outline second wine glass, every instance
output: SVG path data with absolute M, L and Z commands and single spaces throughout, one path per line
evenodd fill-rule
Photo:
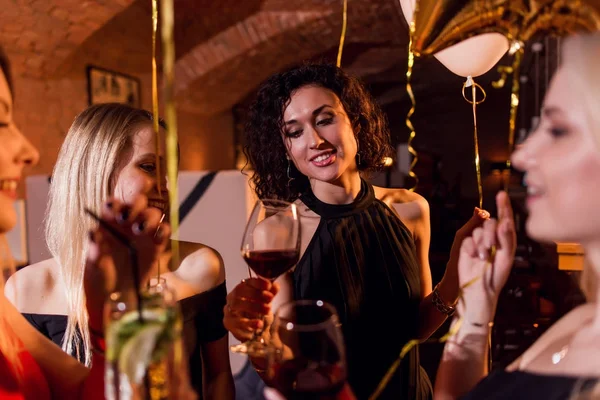
M 299 300 L 282 305 L 277 312 L 271 330 L 271 341 L 269 347 L 265 380 L 266 384 L 278 390 L 289 400 L 317 400 L 341 399 L 348 400 L 354 398 L 346 383 L 347 378 L 344 343 L 337 314 L 333 306 L 321 300 Z
M 241 246 L 241 254 L 251 270 L 261 278 L 274 282 L 277 278 L 291 269 L 298 262 L 300 250 L 300 220 L 296 204 L 274 199 L 261 199 L 256 202 L 246 226 Z M 264 354 L 266 346 L 262 337 L 262 330 L 257 330 L 249 341 L 231 347 L 232 352 L 256 355 Z M 264 315 L 263 317 L 263 326 L 265 326 Z

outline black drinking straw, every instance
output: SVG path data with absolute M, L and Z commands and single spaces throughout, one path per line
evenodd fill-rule
M 138 319 L 140 323 L 144 323 L 142 312 L 142 300 L 140 290 L 139 273 L 137 251 L 130 240 L 125 236 L 119 232 L 99 217 L 92 211 L 84 207 L 84 211 L 101 225 L 105 229 L 121 242 L 124 245 L 128 248 L 133 275 L 134 284 L 136 288 L 136 294 L 138 313 Z

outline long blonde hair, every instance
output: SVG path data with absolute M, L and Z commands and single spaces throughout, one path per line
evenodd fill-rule
M 600 31 L 590 34 L 576 35 L 566 39 L 563 47 L 561 67 L 568 70 L 570 84 L 574 87 L 582 98 L 590 129 L 595 137 L 597 147 L 600 152 L 600 112 L 600 77 L 597 67 L 600 63 Z M 588 301 L 597 301 L 598 279 L 587 259 L 581 277 L 581 288 Z
M 60 267 L 60 277 L 65 288 L 68 322 L 62 345 L 63 350 L 81 360 L 83 355 L 84 365 L 91 365 L 90 337 L 83 285 L 83 273 L 88 233 L 96 224 L 83 212 L 86 207 L 99 214 L 103 204 L 112 193 L 119 167 L 125 153 L 130 147 L 132 137 L 143 124 L 153 123 L 151 113 L 121 104 L 100 104 L 88 108 L 76 117 L 67 135 L 59 153 L 52 177 L 46 214 L 45 236 L 49 250 Z

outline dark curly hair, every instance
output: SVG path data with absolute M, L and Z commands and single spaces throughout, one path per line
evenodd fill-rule
M 244 153 L 254 170 L 252 177 L 255 192 L 259 198 L 275 198 L 294 202 L 309 186 L 308 178 L 301 174 L 291 163 L 291 175 L 294 179 L 288 187 L 287 173 L 288 163 L 286 150 L 282 136 L 284 127 L 283 114 L 295 91 L 305 86 L 314 85 L 330 90 L 339 98 L 350 121 L 357 139 L 360 162 L 357 169 L 367 172 L 381 169 L 384 157 L 393 157 L 393 149 L 390 142 L 390 135 L 386 118 L 372 97 L 361 83 L 336 66 L 327 64 L 305 64 L 282 73 L 274 75 L 261 85 L 254 101 L 250 107 L 246 124 Z

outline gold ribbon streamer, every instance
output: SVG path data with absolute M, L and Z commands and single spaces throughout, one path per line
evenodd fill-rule
M 514 141 L 516 126 L 516 121 L 520 95 L 520 81 L 519 76 L 521 63 L 524 50 L 522 45 L 516 46 L 512 69 L 513 74 L 511 96 L 511 103 L 509 123 L 508 148 L 508 155 L 506 163 L 507 170 L 504 185 L 504 190 L 508 191 L 511 175 L 511 165 L 510 156 L 512 153 L 514 146 Z
M 381 394 L 393 376 L 401 362 L 408 352 L 421 342 L 418 340 L 414 339 L 407 342 L 403 347 L 398 357 L 390 367 L 383 378 L 378 385 L 375 391 L 369 398 L 369 400 L 376 400 Z M 496 253 L 496 246 L 492 246 L 490 250 L 490 254 L 487 262 L 481 274 L 473 278 L 462 286 L 459 290 L 458 302 L 464 300 L 463 297 L 464 290 L 476 282 L 483 277 L 487 269 L 491 267 Z M 444 343 L 457 334 L 463 322 L 463 316 L 460 316 L 452 325 L 448 332 L 439 339 L 430 341 L 433 342 Z
M 485 90 L 470 77 L 469 77 L 462 87 L 462 93 L 463 97 L 468 103 L 472 104 L 474 129 L 474 157 L 476 172 L 479 200 L 479 208 L 483 208 L 483 195 L 481 175 L 479 149 L 476 110 L 476 106 L 484 102 L 486 98 L 486 94 Z M 471 86 L 472 96 L 472 100 L 469 100 L 466 96 L 465 90 L 469 85 Z M 480 89 L 483 95 L 482 99 L 478 101 L 476 99 L 476 93 L 477 89 Z
M 177 119 L 174 101 L 174 75 L 175 47 L 173 30 L 174 24 L 174 19 L 173 0 L 161 0 L 161 29 L 163 56 L 163 67 L 165 114 L 167 126 L 166 143 L 167 173 L 169 184 L 170 222 L 172 229 L 172 265 L 178 266 L 180 261 L 179 252 L 178 233 L 179 223 L 178 190 L 178 171 L 177 148 L 178 139 L 177 130 Z
M 497 81 L 492 81 L 492 86 L 497 89 L 503 88 L 505 84 L 506 80 L 508 74 L 512 74 L 513 70 L 512 66 L 500 66 L 497 68 L 497 72 L 501 75 L 500 76 Z
M 345 40 L 347 27 L 347 0 L 343 0 L 343 17 L 342 28 L 339 45 L 337 57 L 337 64 L 336 62 L 337 67 L 341 67 L 341 64 L 343 48 Z
M 419 180 L 413 170 L 418 160 L 418 154 L 412 146 L 412 143 L 416 135 L 415 129 L 411 122 L 411 118 L 414 113 L 416 104 L 411 82 L 412 72 L 415 56 L 413 51 L 412 42 L 415 26 L 414 22 L 411 22 L 410 27 L 410 35 L 409 46 L 408 63 L 406 75 L 407 82 L 406 87 L 407 92 L 411 101 L 411 107 L 406 117 L 405 123 L 410 132 L 407 144 L 408 151 L 413 157 L 408 172 L 408 176 L 413 178 L 415 182 L 413 187 L 408 190 L 413 191 L 417 188 Z
M 160 141 L 159 118 L 158 91 L 156 51 L 156 38 L 158 22 L 158 7 L 157 0 L 152 0 L 152 95 L 153 117 L 153 127 L 155 134 L 156 162 L 156 183 L 159 195 L 162 197 L 162 176 L 161 172 L 160 149 L 161 139 Z M 158 266 L 157 281 L 160 281 L 161 270 L 159 261 Z

